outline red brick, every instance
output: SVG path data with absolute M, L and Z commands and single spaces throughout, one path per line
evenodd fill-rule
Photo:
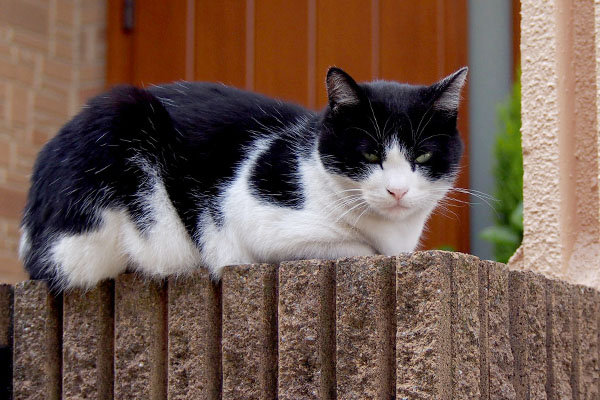
M 35 145 L 40 147 L 46 143 L 49 139 L 49 137 L 47 133 L 39 130 L 33 130 L 32 135 L 32 143 Z
M 18 238 L 20 235 L 19 225 L 19 221 L 17 220 L 7 220 L 6 223 L 5 233 L 9 236 Z
M 75 24 L 76 5 L 73 1 L 65 0 L 56 0 L 56 22 L 62 25 L 66 25 L 71 27 Z
M 10 24 L 10 26 L 43 35 L 48 35 L 49 17 L 49 13 L 48 6 L 34 4 L 19 0 L 5 0 L 0 3 L 0 18 L 6 23 Z
M 69 114 L 68 107 L 68 99 L 60 98 L 43 93 L 37 92 L 34 97 L 34 107 L 41 110 L 46 111 L 57 116 L 66 118 Z
M 24 191 L 9 189 L 4 187 L 0 187 L 0 216 L 8 217 L 13 218 L 18 218 L 22 211 L 25 205 L 26 195 Z
M 80 77 L 81 82 L 96 82 L 101 81 L 104 77 L 105 73 L 105 69 L 103 65 L 88 65 L 80 68 L 80 74 L 79 79 Z
M 27 173 L 18 172 L 14 171 L 8 171 L 6 174 L 6 185 L 13 190 L 21 192 L 25 195 L 28 190 L 30 185 L 29 176 L 32 171 L 28 170 Z M 0 199 L 0 207 L 2 207 L 2 202 Z M 13 214 L 12 217 L 13 218 L 18 214 Z M 23 205 L 21 209 L 24 207 L 24 202 Z M 0 210 L 0 215 L 2 214 Z
M 8 165 L 10 160 L 11 148 L 11 144 L 8 140 L 4 139 L 0 139 L 0 165 Z
M 92 2 L 83 3 L 81 10 L 81 20 L 83 25 L 87 25 L 97 23 L 103 23 L 106 18 L 106 9 L 105 2 L 92 1 Z
M 14 80 L 24 84 L 29 85 L 33 84 L 35 77 L 35 69 L 30 66 L 20 66 L 17 64 L 0 58 L 0 76 L 9 80 Z
M 63 83 L 70 83 L 74 77 L 75 67 L 70 63 L 65 62 L 62 60 L 46 57 L 43 63 L 43 75 L 57 80 Z
M 31 102 L 31 91 L 16 85 L 11 86 L 11 122 L 21 124 L 23 125 L 29 122 L 30 118 Z
M 91 98 L 99 94 L 103 91 L 104 91 L 104 87 L 102 86 L 94 86 L 96 87 L 87 88 L 79 90 L 78 94 L 79 98 L 78 99 L 78 103 L 81 105 L 85 104 Z
M 49 42 L 47 36 L 42 36 L 25 31 L 18 30 L 15 31 L 13 36 L 12 43 L 17 46 L 42 53 L 46 53 L 49 48 Z
M 13 255 L 3 253 L 0 256 L 0 282 L 9 283 L 15 283 L 20 282 L 27 279 L 28 275 L 24 269 L 22 264 L 18 259 L 16 253 L 12 254 Z
M 17 53 L 17 58 L 16 60 L 19 66 L 24 66 L 36 69 L 41 66 L 42 59 L 41 55 L 37 54 L 33 52 L 28 49 L 18 49 Z
M 76 49 L 72 40 L 66 40 L 56 41 L 54 48 L 53 55 L 59 58 L 69 62 L 74 62 L 77 58 Z

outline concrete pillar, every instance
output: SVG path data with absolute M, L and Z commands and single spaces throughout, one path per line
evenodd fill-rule
M 114 376 L 114 400 L 137 399 L 161 400 L 167 398 L 167 382 L 166 359 L 167 348 L 166 291 L 163 283 L 155 281 L 147 281 L 134 274 L 122 274 L 115 281 L 115 305 Z
M 61 339 L 61 302 L 51 294 L 45 282 L 37 281 L 26 281 L 16 285 L 14 292 L 14 321 L 13 400 L 28 400 L 37 399 L 58 400 L 61 396 Z
M 509 303 L 510 338 L 514 361 L 514 367 L 512 375 L 512 382 L 517 399 L 546 399 L 547 352 L 546 345 L 546 298 L 544 282 L 542 276 L 529 272 L 511 271 L 509 275 L 508 295 Z
M 351 258 L 338 260 L 336 264 L 336 357 L 337 399 L 388 399 L 394 397 L 396 380 L 395 367 L 395 258 L 381 256 Z
M 10 398 L 12 391 L 12 370 L 13 318 L 13 287 L 5 284 L 0 284 L 0 398 Z
M 281 264 L 279 270 L 279 294 L 278 311 L 279 347 L 278 398 L 284 400 L 301 399 L 327 400 L 336 398 L 335 347 L 335 266 L 333 262 L 324 260 L 313 260 L 309 261 L 287 262 Z
M 200 398 L 208 400 L 220 399 L 221 383 L 221 285 L 213 283 L 208 270 L 200 269 L 196 273 L 190 276 L 179 277 L 175 276 L 168 280 L 168 400 L 184 400 Z
M 113 398 L 113 359 L 114 325 L 113 282 L 105 281 L 89 291 L 73 290 L 64 294 L 63 301 L 63 344 L 62 399 L 67 400 L 72 400 L 84 398 L 100 400 Z
M 262 264 L 227 267 L 223 270 L 222 285 L 222 367 L 223 373 L 222 400 L 249 399 L 264 400 L 277 398 L 277 266 Z
M 513 267 L 537 271 L 573 282 L 600 288 L 600 269 L 597 264 L 600 257 L 600 231 L 598 183 L 598 101 L 597 81 L 599 76 L 596 50 L 598 41 L 596 33 L 600 18 L 597 14 L 600 3 L 583 0 L 523 0 L 521 27 L 522 89 L 522 137 L 524 168 L 524 236 L 521 261 L 512 263 Z

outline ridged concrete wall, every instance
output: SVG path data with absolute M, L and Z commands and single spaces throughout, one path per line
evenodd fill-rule
M 128 273 L 85 293 L 71 292 L 58 299 L 49 294 L 45 283 L 34 281 L 0 287 L 0 346 L 13 345 L 13 399 L 221 399 L 432 399 L 594 399 L 600 397 L 599 344 L 599 293 L 595 290 L 548 279 L 530 272 L 509 271 L 504 265 L 457 253 L 424 252 L 401 256 L 344 259 L 336 261 L 304 261 L 270 265 L 227 267 L 220 285 L 214 285 L 203 270 L 194 276 L 150 283 Z

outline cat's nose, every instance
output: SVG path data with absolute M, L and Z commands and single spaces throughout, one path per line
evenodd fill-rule
M 406 188 L 387 188 L 387 191 L 388 193 L 396 198 L 396 200 L 400 200 L 405 196 L 408 191 L 408 189 Z

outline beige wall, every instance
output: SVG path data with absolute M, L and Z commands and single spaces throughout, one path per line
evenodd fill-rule
M 25 200 L 29 177 L 35 157 L 39 149 L 78 109 L 86 98 L 104 88 L 106 37 L 106 5 L 104 0 L 0 0 L 0 282 L 15 282 L 25 277 L 17 257 L 19 219 Z
M 597 47 L 600 23 L 600 3 L 587 0 L 523 0 L 522 4 L 521 41 L 522 75 L 522 137 L 524 164 L 524 216 L 525 230 L 520 263 L 512 263 L 516 267 L 538 271 L 574 282 L 600 287 L 599 202 L 598 189 L 598 93 L 596 81 L 599 67 Z

